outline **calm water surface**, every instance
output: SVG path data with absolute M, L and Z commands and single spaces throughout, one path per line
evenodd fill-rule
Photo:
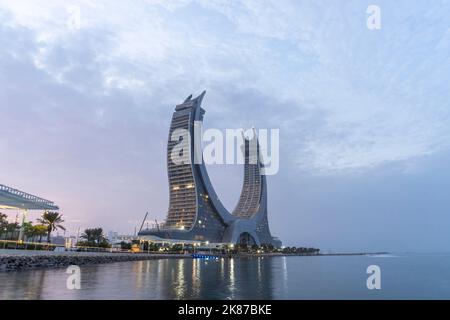
M 213 261 L 183 259 L 125 262 L 81 267 L 81 290 L 67 290 L 66 285 L 67 275 L 64 269 L 40 270 L 6 273 L 0 273 L 0 299 L 450 299 L 450 254 L 424 255 L 349 256 L 297 257 L 287 257 L 228 259 Z M 380 265 L 382 272 L 382 290 L 368 290 L 366 286 L 367 275 L 365 270 L 371 264 Z

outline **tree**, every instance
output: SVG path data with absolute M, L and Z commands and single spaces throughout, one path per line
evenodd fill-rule
M 15 239 L 15 232 L 17 235 L 17 232 L 19 228 L 19 224 L 16 222 L 12 222 L 14 223 L 8 223 L 5 228 L 6 230 L 6 238 L 7 238 L 10 239 Z M 10 237 L 8 238 L 8 236 L 10 233 Z
M 34 228 L 34 236 L 39 237 L 39 242 L 42 242 L 42 237 L 46 235 L 47 233 L 47 226 L 43 225 L 35 225 Z
M 106 238 L 103 233 L 103 229 L 101 228 L 98 228 L 94 229 L 94 238 L 97 243 L 98 244 L 100 245 L 101 243 L 106 242 Z
M 149 246 L 149 251 L 155 252 L 159 250 L 160 246 L 159 244 L 154 243 L 150 243 Z
M 22 226 L 25 235 L 28 241 L 28 238 L 32 238 L 35 234 L 34 233 L 35 230 L 33 224 L 30 222 L 24 222 Z
M 94 243 L 95 241 L 94 233 L 94 229 L 86 229 L 85 228 L 84 233 L 81 234 L 80 238 L 84 239 L 88 243 Z
M 121 249 L 124 250 L 130 250 L 132 246 L 131 244 L 124 241 L 120 242 Z
M 1 228 L 5 228 L 6 227 L 8 223 L 7 219 L 7 215 L 0 212 L 0 226 Z
M 183 250 L 183 246 L 180 244 L 174 244 L 171 249 L 172 252 L 181 252 Z
M 66 230 L 62 225 L 64 221 L 61 215 L 57 212 L 52 212 L 46 211 L 38 221 L 43 225 L 47 226 L 47 242 L 50 243 L 51 241 L 51 231 L 56 231 L 59 227 L 59 229 Z
M 6 232 L 8 226 L 7 215 L 0 212 L 0 236 L 4 231 Z
M 85 229 L 83 235 L 82 233 L 81 238 L 85 239 L 88 243 L 94 243 L 99 244 L 105 241 L 106 239 L 104 235 L 103 234 L 103 229 L 101 228 L 88 228 L 90 229 Z
M 81 236 L 81 238 L 86 240 L 84 243 L 88 246 L 108 247 L 109 245 L 103 233 L 103 229 L 101 228 L 89 228 L 84 230 L 84 232 Z
M 291 248 L 290 247 L 286 247 L 283 249 L 283 253 L 291 253 Z

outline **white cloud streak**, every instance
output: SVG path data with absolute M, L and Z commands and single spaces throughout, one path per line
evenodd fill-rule
M 371 32 L 365 27 L 366 3 L 337 4 L 331 1 L 302 2 L 296 1 L 271 2 L 253 1 L 134 1 L 132 6 L 122 1 L 0 1 L 5 25 L 13 29 L 25 28 L 34 34 L 35 48 L 30 48 L 35 68 L 44 71 L 56 81 L 86 94 L 106 94 L 115 90 L 127 91 L 136 100 L 159 99 L 158 106 L 173 101 L 173 97 L 210 88 L 216 89 L 215 97 L 225 114 L 235 102 L 229 96 L 230 91 L 236 90 L 270 98 L 274 113 L 290 114 L 283 122 L 282 137 L 292 140 L 288 154 L 299 167 L 305 170 L 329 174 L 350 170 L 364 170 L 394 162 L 407 162 L 418 157 L 434 154 L 449 147 L 450 138 L 450 115 L 448 86 L 450 71 L 449 55 L 450 39 L 446 12 L 450 11 L 449 4 L 443 1 L 440 7 L 423 2 L 412 8 L 406 0 L 393 3 L 379 1 L 383 14 L 383 25 L 381 31 Z M 71 4 L 81 8 L 81 28 L 78 32 L 67 28 L 67 8 Z M 268 125 L 274 125 L 269 114 L 261 114 L 251 107 L 253 117 Z

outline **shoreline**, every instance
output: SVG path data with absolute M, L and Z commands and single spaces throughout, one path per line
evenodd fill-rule
M 193 259 L 192 254 L 179 254 L 139 253 L 109 253 L 87 252 L 50 252 L 34 251 L 0 250 L 0 272 L 9 272 L 42 269 L 50 269 L 67 267 L 71 265 L 90 265 L 123 262 L 142 261 L 164 259 Z M 342 256 L 352 256 L 375 255 L 390 254 L 387 252 L 377 252 L 375 253 L 339 253 L 317 254 L 308 255 L 306 254 L 265 253 L 254 254 L 252 253 L 228 254 L 210 254 L 221 258 L 244 258 L 267 257 L 288 257 L 292 256 L 301 257 Z
M 246 258 L 269 257 L 322 257 L 345 256 L 366 256 L 385 255 L 389 255 L 389 252 L 364 252 L 360 253 L 335 253 L 313 254 L 303 254 L 295 253 L 291 254 L 287 253 L 260 253 L 255 254 L 251 253 L 229 254 L 224 254 L 214 255 L 223 258 Z
M 9 272 L 42 269 L 50 269 L 67 267 L 71 265 L 88 265 L 103 264 L 119 262 L 155 260 L 162 259 L 182 259 L 193 258 L 189 255 L 181 254 L 160 254 L 156 253 L 152 254 L 114 253 L 77 252 L 48 253 L 36 252 L 22 254 L 18 253 L 10 254 L 5 254 L 3 251 L 0 255 L 0 272 Z

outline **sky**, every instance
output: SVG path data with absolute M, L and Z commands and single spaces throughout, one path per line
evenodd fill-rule
M 450 153 L 450 1 L 381 1 L 298 1 L 152 0 L 112 1 L 0 0 L 0 183 L 53 200 L 60 206 L 69 233 L 97 226 L 131 235 L 148 210 L 152 219 L 164 220 L 169 205 L 165 147 L 173 108 L 190 94 L 198 95 L 206 89 L 204 128 L 280 128 L 280 171 L 268 177 L 269 219 L 272 233 L 287 245 L 319 247 L 324 251 L 450 251 L 450 173 L 448 167 Z M 215 188 L 227 208 L 232 210 L 238 200 L 243 177 L 243 167 L 235 165 L 210 165 L 208 169 Z M 380 29 L 370 30 L 367 26 L 369 4 L 380 7 Z M 36 219 L 40 213 L 32 213 L 30 219 Z

